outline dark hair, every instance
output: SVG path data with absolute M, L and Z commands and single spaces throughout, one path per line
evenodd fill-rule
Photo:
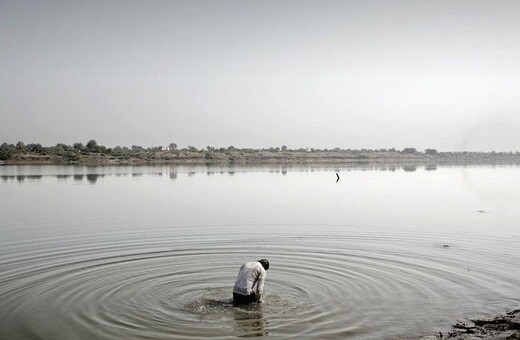
M 269 269 L 269 264 L 268 260 L 264 259 L 262 259 L 258 261 L 266 271 L 267 270 Z

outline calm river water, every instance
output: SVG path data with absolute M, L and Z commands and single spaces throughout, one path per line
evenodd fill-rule
M 350 167 L 337 165 L 200 166 L 96 167 L 50 166 L 0 166 L 0 339 L 155 339 L 228 338 L 240 336 L 266 336 L 277 338 L 413 339 L 446 331 L 455 320 L 492 315 L 520 306 L 520 166 L 422 167 Z M 267 294 L 265 304 L 241 308 L 231 306 L 232 285 L 242 263 L 267 257 L 271 264 L 265 288 Z M 342 177 L 337 183 L 335 171 Z

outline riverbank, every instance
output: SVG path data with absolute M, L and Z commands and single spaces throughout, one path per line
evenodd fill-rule
M 451 331 L 447 334 L 438 333 L 440 334 L 437 336 L 429 336 L 423 337 L 419 340 L 432 340 L 446 338 L 459 340 L 482 339 L 502 339 L 506 340 L 520 339 L 520 308 L 507 313 L 504 315 L 499 315 L 492 319 L 483 319 L 473 320 L 469 323 L 458 323 L 452 326 Z
M 2 160 L 3 164 L 21 165 L 28 164 L 44 164 L 119 165 L 166 164 L 217 163 L 314 163 L 321 162 L 334 163 L 375 164 L 415 164 L 419 165 L 466 164 L 520 164 L 520 153 L 490 152 L 446 152 L 430 154 L 420 152 L 378 151 L 341 150 L 335 151 L 307 151 L 303 150 L 279 151 L 239 149 L 237 150 L 215 151 L 190 151 L 184 150 L 162 151 L 142 151 L 122 153 L 111 151 L 104 152 L 70 151 L 59 153 L 27 152 L 14 152 L 7 158 Z

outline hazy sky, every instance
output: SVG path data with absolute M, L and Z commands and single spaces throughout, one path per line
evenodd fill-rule
M 264 1 L 144 1 L 44 1 L 0 0 L 0 142 L 40 142 L 45 145 L 88 141 L 92 138 L 105 145 L 165 145 L 175 141 L 178 145 L 262 147 L 286 145 L 290 147 L 395 148 L 411 147 L 445 150 L 520 150 L 520 1 L 475 0 L 421 1 Z

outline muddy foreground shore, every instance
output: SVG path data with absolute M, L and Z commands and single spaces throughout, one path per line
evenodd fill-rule
M 437 336 L 426 336 L 419 339 L 422 340 L 449 339 L 465 340 L 476 339 L 488 339 L 507 340 L 520 339 L 520 309 L 516 309 L 503 315 L 499 315 L 492 319 L 483 319 L 473 320 L 469 323 L 459 323 L 452 325 L 452 329 L 446 334 L 439 333 Z

